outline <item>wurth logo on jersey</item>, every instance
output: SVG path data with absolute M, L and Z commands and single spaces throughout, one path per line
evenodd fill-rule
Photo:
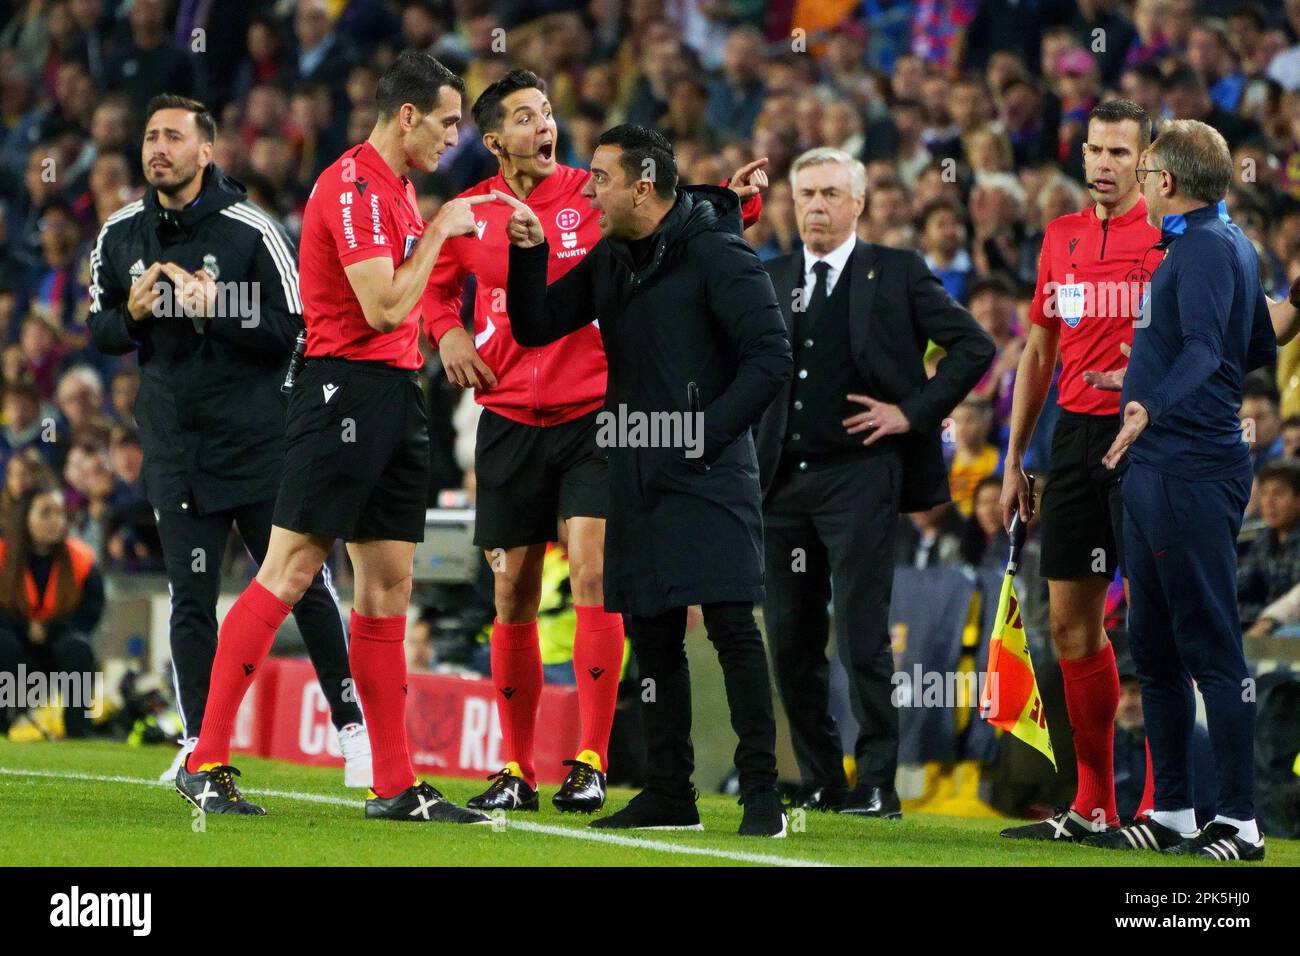
M 387 245 L 387 239 L 382 229 L 378 194 L 372 193 L 370 197 L 370 203 L 374 243 L 377 245 Z
M 565 249 L 573 249 L 577 244 L 577 232 L 561 232 L 561 240 L 562 244 Z
M 354 249 L 358 247 L 353 222 L 351 200 L 352 202 L 352 192 L 345 192 L 340 197 L 340 201 L 343 205 L 342 214 L 342 221 L 344 237 L 349 249 Z

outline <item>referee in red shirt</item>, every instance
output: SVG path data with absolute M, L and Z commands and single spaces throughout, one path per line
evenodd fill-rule
M 415 821 L 488 822 L 486 815 L 450 804 L 432 787 L 416 780 L 409 756 L 405 725 L 406 673 L 403 643 L 415 545 L 423 539 L 429 463 L 426 415 L 417 378 L 419 300 L 444 240 L 474 231 L 473 206 L 491 196 L 452 200 L 425 227 L 407 171 L 433 171 L 443 153 L 457 143 L 464 88 L 459 78 L 426 53 L 405 52 L 383 76 L 377 88 L 378 121 L 367 141 L 350 149 L 319 176 L 304 212 L 299 274 L 307 333 L 306 362 L 290 397 L 287 415 L 288 447 L 266 560 L 222 623 L 200 740 L 175 779 L 179 792 L 207 812 L 259 814 L 266 812 L 241 798 L 229 762 L 230 733 L 238 707 L 269 649 L 277 628 L 308 587 L 337 538 L 345 541 L 356 574 L 355 603 L 350 622 L 350 665 L 371 735 L 374 794 L 366 801 L 365 816 Z
M 1047 226 L 1040 255 L 1037 285 L 1029 316 L 1032 323 L 1016 377 L 1001 503 L 1007 527 L 1017 506 L 1026 521 L 1034 510 L 1022 462 L 1048 393 L 1059 353 L 1062 368 L 1058 384 L 1061 414 L 1052 436 L 1050 467 L 1042 497 L 1042 575 L 1049 580 L 1050 630 L 1062 671 L 1078 769 L 1078 790 L 1070 807 L 1048 820 L 1003 830 L 1005 838 L 1073 841 L 1119 825 L 1114 793 L 1113 734 L 1120 687 L 1114 652 L 1103 625 L 1107 589 L 1121 560 L 1121 469 L 1107 470 L 1101 461 L 1121 427 L 1119 393 L 1093 388 L 1085 382 L 1084 371 L 1112 371 L 1126 362 L 1120 346 L 1131 344 L 1142 295 L 1162 257 L 1159 231 L 1150 225 L 1136 177 L 1137 160 L 1150 141 L 1150 120 L 1142 108 L 1129 100 L 1101 102 L 1090 114 L 1084 153 L 1085 176 L 1093 204 L 1082 211 L 1057 218 Z M 1138 814 L 1152 809 L 1152 791 L 1146 787 Z

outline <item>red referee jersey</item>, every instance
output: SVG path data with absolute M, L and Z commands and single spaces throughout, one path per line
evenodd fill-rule
M 299 281 L 307 334 L 307 357 L 332 357 L 383 362 L 405 369 L 417 369 L 423 364 L 418 345 L 418 304 L 394 332 L 380 333 L 367 324 L 359 302 L 343 269 L 350 264 L 378 256 L 390 256 L 395 270 L 405 260 L 424 228 L 413 186 L 405 176 L 399 177 L 368 141 L 347 151 L 318 177 L 304 211 L 300 249 Z
M 461 325 L 461 306 L 466 277 L 475 275 L 474 333 L 477 352 L 499 381 L 495 388 L 476 391 L 476 402 L 509 419 L 534 426 L 550 426 L 570 421 L 602 407 L 606 390 L 607 364 L 596 316 L 579 330 L 541 348 L 524 348 L 514 340 L 505 307 L 509 244 L 505 230 L 513 211 L 506 203 L 485 203 L 474 208 L 477 234 L 456 237 L 444 242 L 421 303 L 429 340 L 437 343 L 448 330 Z M 584 170 L 559 165 L 554 173 L 537 184 L 525 200 L 541 222 L 549 248 L 548 282 L 555 282 L 581 260 L 601 239 L 597 214 L 580 193 L 590 174 Z M 514 195 L 503 175 L 499 174 L 462 192 L 461 197 L 486 194 L 495 190 Z M 756 220 L 761 210 L 761 197 L 755 196 L 741 208 L 746 226 Z
M 505 229 L 514 209 L 505 203 L 493 202 L 474 207 L 477 234 L 456 237 L 444 242 L 423 297 L 422 306 L 427 334 L 435 344 L 451 328 L 461 326 L 461 304 L 466 277 L 475 275 L 475 344 L 480 356 L 499 381 L 495 388 L 476 391 L 476 401 L 506 418 L 529 425 L 546 426 L 573 420 L 602 406 L 608 369 L 600 333 L 594 322 L 542 348 L 524 348 L 514 341 L 505 307 L 509 244 Z M 561 166 L 537 184 L 525 200 L 541 222 L 550 251 L 548 282 L 555 282 L 581 260 L 601 238 L 596 215 L 580 192 L 589 175 L 585 170 Z M 462 192 L 461 197 L 487 194 L 495 190 L 514 195 L 500 173 Z
M 1037 285 L 1029 314 L 1030 321 L 1046 328 L 1060 327 L 1061 372 L 1058 385 L 1060 407 L 1070 411 L 1098 415 L 1119 414 L 1120 392 L 1096 389 L 1083 382 L 1083 371 L 1106 371 L 1127 365 L 1119 344 L 1131 344 L 1139 308 L 1154 269 L 1163 258 L 1163 252 L 1152 247 L 1161 239 L 1161 231 L 1147 222 L 1145 200 L 1141 198 L 1129 212 L 1117 218 L 1100 220 L 1092 204 L 1082 211 L 1057 218 L 1046 229 L 1039 260 Z

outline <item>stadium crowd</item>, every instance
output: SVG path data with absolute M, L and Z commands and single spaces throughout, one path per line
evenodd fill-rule
M 160 571 L 159 538 L 140 485 L 142 455 L 133 411 L 139 380 L 135 356 L 100 355 L 90 343 L 86 321 L 94 241 L 106 219 L 144 192 L 139 147 L 145 103 L 164 91 L 198 97 L 219 119 L 213 160 L 297 239 L 304 203 L 321 170 L 374 126 L 377 78 L 404 48 L 426 50 L 466 78 L 467 103 L 513 67 L 530 68 L 547 81 L 560 129 L 558 159 L 583 168 L 601 131 L 623 121 L 657 128 L 673 143 L 683 183 L 719 183 L 754 156 L 770 160 L 762 216 L 745 237 L 765 260 L 798 248 L 789 165 L 808 148 L 832 145 L 864 160 L 870 188 L 857 235 L 873 243 L 918 250 L 951 295 L 966 305 L 997 346 L 995 363 L 944 428 L 953 503 L 902 517 L 898 564 L 1000 566 L 1008 552 L 998 504 L 1011 398 L 1045 224 L 1086 205 L 1081 150 L 1089 111 L 1106 97 L 1131 98 L 1156 119 L 1202 119 L 1225 134 L 1238 171 L 1228 196 L 1229 213 L 1255 244 L 1269 296 L 1281 298 L 1300 271 L 1300 0 L 1274 4 L 1220 0 L 776 0 L 247 0 L 14 0 L 0 16 L 0 331 L 3 337 L 0 449 L 4 511 L 30 507 L 33 489 L 62 486 L 69 534 L 87 543 L 105 572 Z M 1240 603 L 1249 634 L 1300 633 L 1300 349 L 1283 349 L 1275 372 L 1251 377 L 1241 414 L 1258 475 L 1241 544 Z M 445 379 L 434 349 L 425 349 L 434 470 L 430 493 L 459 488 L 473 500 L 472 445 L 478 407 Z M 459 143 L 435 173 L 415 179 L 423 215 L 497 170 L 466 110 Z M 1044 472 L 1055 401 L 1049 400 L 1025 466 Z M 242 548 L 231 547 L 227 564 L 246 579 L 252 570 Z M 1107 620 L 1122 622 L 1122 589 L 1115 587 Z M 466 290 L 464 316 L 472 318 L 473 286 Z

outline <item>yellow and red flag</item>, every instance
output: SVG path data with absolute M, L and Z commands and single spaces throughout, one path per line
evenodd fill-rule
M 1002 587 L 991 639 L 986 677 L 980 696 L 980 715 L 990 724 L 1010 733 L 1045 755 L 1056 769 L 1056 763 L 1048 729 L 1045 710 L 1036 680 L 1020 609 L 1013 582 L 1018 565 L 1018 545 L 1023 542 L 1024 532 L 1017 513 L 1011 531 L 1012 553 Z

